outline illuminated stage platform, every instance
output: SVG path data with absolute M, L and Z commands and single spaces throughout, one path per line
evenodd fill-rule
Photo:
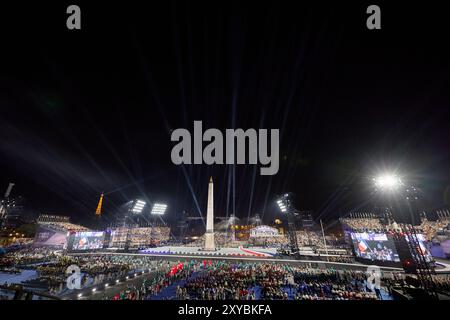
M 165 246 L 163 247 L 151 248 L 139 251 L 139 253 L 147 254 L 164 255 L 173 255 L 206 256 L 224 256 L 247 257 L 270 258 L 276 255 L 276 248 L 265 248 L 259 247 L 245 248 L 241 247 L 233 248 L 218 248 L 214 251 L 206 251 L 199 247 L 173 246 Z
M 161 254 L 153 253 L 132 253 L 114 252 L 108 251 L 110 252 L 86 252 L 70 253 L 69 255 L 75 256 L 106 255 L 126 256 L 135 257 L 152 257 L 156 259 L 171 261 L 192 260 L 201 260 L 205 259 L 229 261 L 238 261 L 278 263 L 296 266 L 302 265 L 311 268 L 320 268 L 318 269 L 333 268 L 339 270 L 366 270 L 368 266 L 358 263 L 328 262 L 327 261 L 311 260 L 300 260 L 284 259 L 272 257 L 261 257 L 246 255 L 238 256 L 240 255 L 207 255 L 204 251 L 200 254 L 160 253 Z M 382 271 L 391 272 L 402 272 L 404 269 L 392 267 L 379 266 Z

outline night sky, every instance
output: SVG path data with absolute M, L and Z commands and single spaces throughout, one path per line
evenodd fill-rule
M 423 194 L 422 207 L 431 209 L 450 204 L 449 190 L 450 180 L 450 56 L 447 47 L 449 30 L 443 8 L 437 6 L 425 8 L 399 3 L 397 7 L 381 3 L 382 30 L 366 29 L 367 3 L 301 5 L 296 2 L 210 1 L 151 1 L 151 6 L 127 1 L 120 4 L 78 2 L 82 12 L 82 30 L 72 31 L 66 29 L 66 6 L 74 3 L 43 4 L 7 5 L 0 12 L 1 57 L 0 69 L 0 192 L 11 181 L 16 183 L 15 195 L 23 195 L 27 200 L 27 207 L 37 211 L 71 216 L 74 221 L 84 222 L 93 217 L 100 192 L 105 191 L 104 215 L 110 215 L 131 199 L 139 198 L 169 203 L 169 216 L 186 209 L 193 217 L 206 210 L 208 176 L 214 176 L 216 216 L 234 212 L 241 218 L 260 213 L 266 221 L 276 214 L 275 195 L 288 191 L 295 193 L 297 208 L 314 210 L 314 217 L 328 219 L 353 210 L 370 209 L 371 176 L 385 170 L 394 170 L 419 187 Z M 193 120 L 203 120 L 203 128 L 255 128 L 280 129 L 280 170 L 276 176 L 259 176 L 259 166 L 243 165 L 232 166 L 218 165 L 175 166 L 171 161 L 170 129 L 185 128 L 193 132 Z

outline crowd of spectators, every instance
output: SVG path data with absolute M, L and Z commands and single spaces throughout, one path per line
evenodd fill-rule
M 426 218 L 423 218 L 419 227 L 418 228 L 424 235 L 425 239 L 428 241 L 432 241 L 438 233 L 438 232 L 442 231 L 449 225 L 450 221 L 450 217 L 444 217 L 446 218 L 441 218 L 435 221 L 431 221 Z
M 89 229 L 83 226 L 76 224 L 75 224 L 68 222 L 40 222 L 39 224 L 61 231 L 68 232 L 78 232 L 89 231 Z
M 17 251 L 8 253 L 0 258 L 0 268 L 7 270 L 20 266 L 27 269 L 35 270 L 37 274 L 37 278 L 28 280 L 24 284 L 36 286 L 51 294 L 58 295 L 65 291 L 67 279 L 67 268 L 72 265 L 78 266 L 82 275 L 81 280 L 81 286 L 98 284 L 125 276 L 130 272 L 145 270 L 156 269 L 160 262 L 150 257 L 139 257 L 120 255 L 102 255 L 70 256 L 63 254 L 63 252 L 48 248 L 31 247 Z
M 289 240 L 286 236 L 282 235 L 280 236 L 276 236 L 260 238 L 254 237 L 249 239 L 248 244 L 251 245 L 268 247 L 277 248 L 281 247 L 286 246 L 289 244 Z
M 233 262 L 217 261 L 201 262 L 192 261 L 182 264 L 182 268 L 175 273 L 168 272 L 169 265 L 151 280 L 145 280 L 140 287 L 132 286 L 114 296 L 112 300 L 128 299 L 135 300 L 156 299 L 213 300 L 252 300 L 256 299 L 271 300 L 287 300 L 291 299 L 302 300 L 375 300 L 383 298 L 379 289 L 372 291 L 367 284 L 367 274 L 362 271 L 348 271 L 329 269 L 322 269 L 303 267 L 295 267 L 284 264 L 267 263 Z M 174 296 L 167 296 L 168 286 L 176 287 Z M 388 280 L 393 281 L 391 276 Z
M 355 260 L 354 256 L 350 255 L 336 255 L 334 256 L 328 256 L 326 259 L 326 261 L 330 262 L 347 263 L 354 263 L 355 261 Z
M 227 247 L 250 246 L 260 246 L 278 248 L 287 246 L 289 242 L 287 235 L 259 237 L 254 237 L 247 239 L 239 240 L 233 237 L 231 233 L 221 232 L 215 232 L 215 240 L 216 246 L 221 247 L 229 246 Z M 299 247 L 310 246 L 318 248 L 324 248 L 324 243 L 323 239 L 317 232 L 304 230 L 297 230 L 296 233 L 298 245 Z M 189 243 L 189 246 L 203 246 L 205 241 L 205 237 L 204 235 Z
M 131 228 L 121 227 L 113 229 L 111 236 L 110 247 L 117 248 L 124 248 L 127 241 L 129 249 L 140 249 L 149 247 L 154 245 L 159 244 L 170 239 L 170 227 L 153 226 L 151 227 L 135 227 Z
M 237 247 L 248 244 L 248 240 L 240 240 L 235 237 L 232 236 L 231 232 L 215 232 L 214 234 L 214 238 L 216 246 L 221 247 L 229 246 L 230 247 Z M 204 245 L 205 241 L 205 235 L 202 235 L 202 236 L 189 243 L 188 246 L 196 246 L 201 247 Z
M 145 270 L 155 270 L 163 262 L 155 260 L 150 257 L 137 257 L 121 255 L 120 256 L 112 255 L 91 255 L 87 256 L 64 256 L 57 262 L 36 267 L 40 278 L 45 278 L 49 283 L 49 292 L 58 295 L 65 290 L 65 286 L 67 279 L 66 269 L 71 265 L 75 265 L 79 267 L 82 275 L 81 282 L 81 286 L 92 285 L 92 286 L 124 277 L 130 273 Z
M 27 266 L 57 259 L 61 254 L 60 252 L 51 248 L 43 247 L 27 247 L 20 250 L 9 252 L 0 258 L 0 267 L 10 267 Z
M 106 298 L 117 300 L 123 299 L 138 300 L 152 299 L 227 300 L 281 299 L 318 300 L 351 300 L 378 299 L 382 297 L 379 290 L 372 292 L 367 285 L 367 274 L 362 271 L 347 271 L 324 267 L 316 268 L 307 265 L 295 267 L 284 263 L 250 262 L 234 262 L 205 260 L 177 261 L 164 261 L 150 257 L 123 255 L 104 255 L 100 254 L 68 256 L 61 252 L 40 248 L 28 248 L 13 253 L 9 253 L 4 257 L 14 262 L 36 270 L 39 281 L 45 280 L 47 288 L 45 292 L 55 295 L 61 295 L 66 291 L 67 267 L 74 264 L 78 266 L 82 274 L 82 286 L 93 286 L 125 277 L 128 274 L 140 271 L 153 271 L 138 285 L 131 285 L 121 292 Z M 388 292 L 394 286 L 400 286 L 404 280 L 401 276 L 382 277 Z M 435 277 L 436 287 L 442 291 L 450 292 L 450 278 L 446 276 Z M 329 257 L 330 261 L 346 262 L 344 257 Z M 172 286 L 174 294 L 168 295 L 167 289 Z
M 296 233 L 297 237 L 297 241 L 299 246 L 311 246 L 320 248 L 324 247 L 324 243 L 323 239 L 317 232 L 304 230 L 298 230 Z
M 353 230 L 358 232 L 359 231 L 363 232 L 368 231 L 381 230 L 385 227 L 381 224 L 380 219 L 376 218 L 343 218 L 339 220 L 341 221 L 341 223 L 345 225 L 349 228 Z
M 450 293 L 450 277 L 447 273 L 446 275 L 436 275 L 433 277 L 433 281 L 435 284 L 438 291 Z

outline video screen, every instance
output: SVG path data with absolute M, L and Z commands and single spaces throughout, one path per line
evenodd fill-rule
M 35 246 L 42 246 L 59 247 L 63 248 L 66 244 L 67 240 L 67 232 L 53 230 L 44 226 L 39 226 L 38 228 L 33 242 Z
M 425 238 L 423 234 L 417 234 L 417 238 L 418 240 L 419 246 L 417 249 L 418 253 L 419 252 L 421 251 L 424 256 L 426 261 L 429 262 L 433 262 L 434 260 L 428 247 L 428 243 Z M 407 236 L 406 239 L 409 243 L 409 240 Z
M 73 236 L 74 238 L 71 250 L 88 250 L 99 249 L 103 248 L 104 242 L 104 232 L 78 232 Z
M 400 260 L 393 240 L 388 238 L 386 234 L 382 233 L 351 233 L 351 237 L 353 244 L 354 248 L 354 252 L 357 257 L 374 261 L 380 261 L 399 262 Z

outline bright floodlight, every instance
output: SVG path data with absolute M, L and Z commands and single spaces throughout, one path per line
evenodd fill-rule
M 151 213 L 152 214 L 159 215 L 163 215 L 165 212 L 167 208 L 167 205 L 165 204 L 155 203 L 153 206 Z
M 281 211 L 282 212 L 286 212 L 287 210 L 285 203 L 281 200 L 278 200 L 277 203 Z
M 395 175 L 391 174 L 387 174 L 374 178 L 375 186 L 381 190 L 386 190 L 390 191 L 391 190 L 395 190 L 399 187 L 400 187 L 402 183 L 399 177 Z
M 144 207 L 145 207 L 146 203 L 145 201 L 137 200 L 136 200 L 132 209 L 133 214 L 134 213 L 138 213 L 138 214 L 142 212 Z

